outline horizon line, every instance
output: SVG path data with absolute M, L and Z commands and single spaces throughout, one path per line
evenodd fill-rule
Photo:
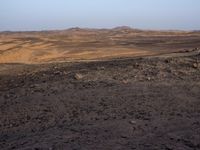
M 172 32 L 176 31 L 185 32 L 199 32 L 200 30 L 200 29 L 163 29 L 147 28 L 136 28 L 129 26 L 124 25 L 124 26 L 107 27 L 82 27 L 76 26 L 72 27 L 68 27 L 60 29 L 57 28 L 53 29 L 55 28 L 49 29 L 39 29 L 33 30 L 35 29 L 31 30 L 26 29 L 24 30 L 0 30 L 0 33 L 13 32 L 43 32 L 60 31 L 76 29 L 91 30 L 113 30 L 118 28 L 135 30 L 148 31 L 161 31 Z

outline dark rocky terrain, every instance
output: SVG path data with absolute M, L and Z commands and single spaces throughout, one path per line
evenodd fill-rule
M 200 150 L 200 56 L 199 52 L 196 48 L 193 52 L 175 53 L 165 55 L 105 61 L 75 63 L 56 63 L 39 65 L 11 64 L 2 64 L 0 71 L 0 150 L 6 150 L 16 149 L 25 150 L 112 150 L 127 150 L 131 149 L 144 150 Z

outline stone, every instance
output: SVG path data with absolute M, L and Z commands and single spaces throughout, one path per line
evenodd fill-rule
M 151 79 L 152 78 L 148 77 L 147 80 L 150 81 Z
M 193 66 L 193 68 L 198 68 L 198 64 L 196 63 L 194 63 Z
M 83 77 L 83 75 L 79 73 L 76 73 L 74 77 L 76 80 L 81 80 Z
M 59 75 L 63 73 L 59 71 L 57 71 L 53 73 L 55 74 L 53 75 Z
M 123 85 L 124 84 L 128 84 L 128 80 L 122 80 Z
M 132 120 L 131 119 L 130 124 L 136 124 L 136 121 Z

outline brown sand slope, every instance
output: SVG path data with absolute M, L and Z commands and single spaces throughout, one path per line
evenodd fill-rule
M 176 51 L 180 51 L 186 49 L 192 49 L 196 47 L 200 47 L 200 32 L 190 32 L 176 31 L 172 32 L 162 31 L 146 31 L 138 30 L 127 28 L 117 28 L 108 30 L 106 29 L 84 29 L 74 28 L 67 30 L 60 31 L 32 32 L 8 32 L 0 33 L 0 63 L 44 63 L 48 62 L 69 61 L 97 60 L 103 59 L 116 58 L 137 56 L 152 55 L 164 53 L 168 53 Z

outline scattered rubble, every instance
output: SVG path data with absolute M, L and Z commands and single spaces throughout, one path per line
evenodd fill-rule
M 114 61 L 83 63 L 77 64 L 69 67 L 67 63 L 54 70 L 47 65 L 34 74 L 30 73 L 18 76 L 5 76 L 1 75 L 0 90 L 0 150 L 15 149 L 47 149 L 52 147 L 52 149 L 95 149 L 99 150 L 104 149 L 165 149 L 167 148 L 176 149 L 177 145 L 180 149 L 199 149 L 199 136 L 200 128 L 199 123 L 200 117 L 200 105 L 199 101 L 200 93 L 200 69 L 193 69 L 198 67 L 198 63 L 199 55 L 178 57 L 172 59 L 166 58 L 131 59 Z M 103 70 L 96 69 L 103 66 Z

